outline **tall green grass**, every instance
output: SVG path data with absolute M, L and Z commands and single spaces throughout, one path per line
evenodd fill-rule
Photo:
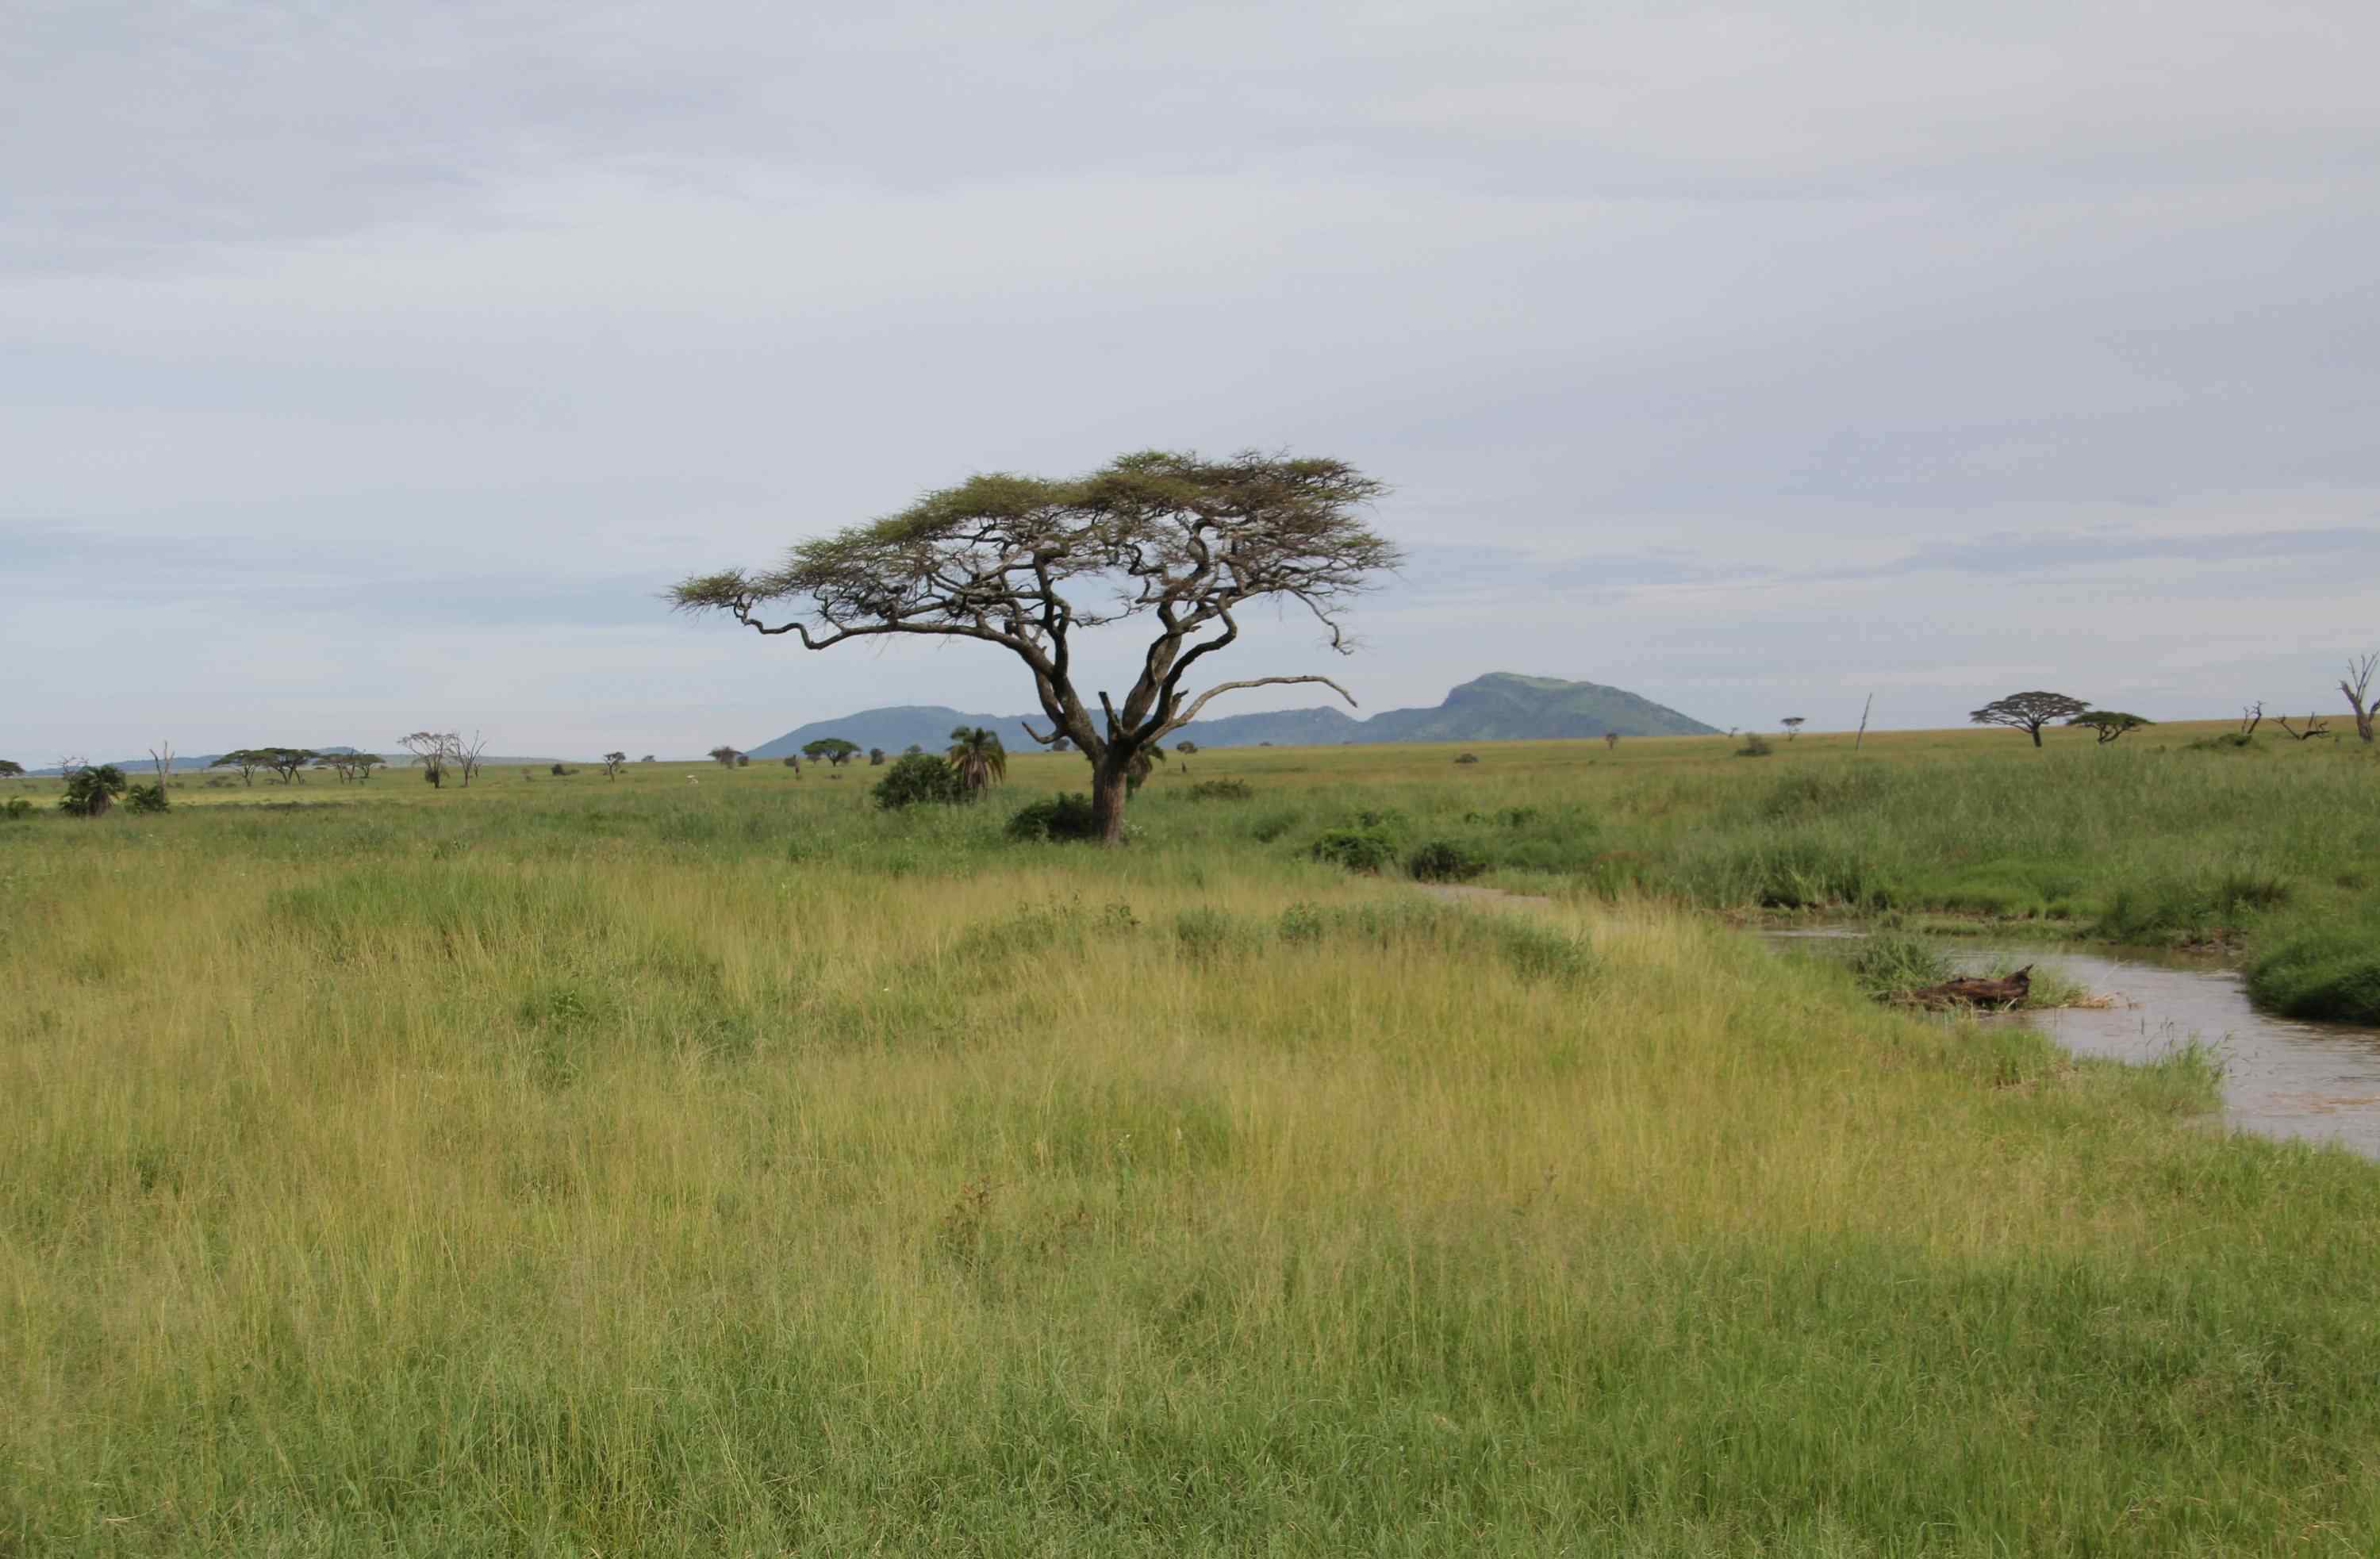
M 2380 1395 L 2369 1389 L 2380 1251 L 2380 1169 L 2336 1151 L 2217 1136 L 2188 1122 L 2213 1096 L 2203 1054 L 2143 1069 L 2073 1061 L 2035 1035 L 1879 1010 L 1837 971 L 1790 962 L 1638 889 L 1532 908 L 1456 907 L 1308 859 L 1305 841 L 1366 811 L 1405 839 L 1675 863 L 1766 810 L 1807 737 L 1739 783 L 1671 763 L 1301 754 L 1195 762 L 1250 785 L 1246 801 L 1143 792 L 1130 851 L 1007 843 L 1002 805 L 887 818 L 856 786 L 751 773 L 396 790 L 295 812 L 224 804 L 0 834 L 0 1073 L 9 1171 L 0 1189 L 0 1553 L 1469 1553 L 2135 1554 L 2369 1550 L 2380 1537 Z M 1078 779 L 1054 761 L 1020 760 L 1007 803 Z M 1585 878 L 1506 863 L 1512 885 Z

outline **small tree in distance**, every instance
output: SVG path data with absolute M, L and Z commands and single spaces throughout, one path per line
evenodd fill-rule
M 805 744 L 801 754 L 816 761 L 823 761 L 835 767 L 840 767 L 860 749 L 856 744 L 841 737 L 822 737 Z
M 15 761 L 0 760 L 0 778 L 21 778 L 27 772 L 22 764 Z
M 2374 742 L 2374 718 L 2380 715 L 2380 700 L 2374 699 L 2370 689 L 2375 672 L 2380 672 L 2380 652 L 2350 659 L 2346 676 L 2339 683 L 2340 689 L 2350 704 L 2359 739 L 2367 744 Z
M 868 749 L 868 758 L 870 766 L 881 766 L 887 761 L 887 755 L 884 749 L 879 746 Z
M 961 726 L 952 730 L 947 761 L 957 775 L 962 791 L 969 799 L 980 796 L 993 782 L 1005 782 L 1005 750 L 997 735 L 988 728 Z
M 624 751 L 606 752 L 602 757 L 601 764 L 607 779 L 614 780 L 626 761 L 626 756 Z
M 2026 730 L 2036 749 L 2042 746 L 2041 729 L 2054 721 L 2068 720 L 2084 713 L 2089 708 L 2087 701 L 2048 691 L 2029 691 L 2009 695 L 1971 713 L 1972 723 Z
M 1789 743 L 1796 737 L 1799 730 L 1806 722 L 1806 717 L 1785 717 L 1780 720 L 1780 725 L 1786 732 Z
M 1615 731 L 1606 731 L 1603 738 L 1606 743 L 1608 750 L 1615 750 L 1621 740 L 1621 734 Z
M 422 768 L 426 783 L 436 788 L 441 788 L 449 764 L 458 757 L 461 745 L 458 734 L 423 730 L 409 734 L 400 739 L 400 744 Z
M 68 778 L 58 808 L 71 815 L 93 819 L 104 815 L 128 787 L 127 778 L 115 764 L 79 767 Z
M 722 744 L 709 750 L 707 756 L 722 767 L 734 767 L 740 754 L 733 747 Z
M 2126 713 L 2111 711 L 2095 711 L 2070 718 L 2065 722 L 2068 725 L 2090 728 L 2095 732 L 2096 745 L 2109 745 L 2119 739 L 2125 733 L 2154 724 L 2144 718 Z

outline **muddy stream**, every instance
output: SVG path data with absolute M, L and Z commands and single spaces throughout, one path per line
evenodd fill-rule
M 2380 1031 L 2365 1027 L 2281 1018 L 2252 1007 L 2237 972 L 2213 960 L 2152 949 L 2051 946 L 2013 947 L 1950 942 L 1940 944 L 1962 974 L 2030 963 L 2057 968 L 2093 993 L 2119 999 L 2111 1007 L 2053 1009 L 1984 1017 L 1984 1021 L 2021 1022 L 2035 1028 L 2073 1053 L 2137 1062 L 2150 1060 L 2193 1038 L 2213 1048 L 2224 1067 L 2222 1117 L 2233 1128 L 2268 1136 L 2337 1142 L 2366 1156 L 2380 1157 Z M 1764 940 L 1778 945 L 1856 936 L 1856 932 L 1764 932 Z
M 1977 1016 L 1981 1021 L 2022 1023 L 2038 1029 L 2072 1053 L 2134 1062 L 2151 1061 L 2194 1039 L 2212 1048 L 2224 1069 L 2222 1122 L 2232 1128 L 2271 1137 L 2334 1142 L 2368 1157 L 2380 1158 L 2380 1029 L 2286 1018 L 2261 1012 L 2250 1003 L 2238 972 L 2215 959 L 2158 949 L 2051 944 L 2016 947 L 1953 940 L 1938 943 L 1961 974 L 2034 964 L 2057 968 L 2095 995 L 2116 998 L 2113 1005 Z M 1484 887 L 1434 884 L 1423 890 L 1445 901 L 1517 907 L 1550 906 L 1553 900 Z M 1861 931 L 1823 929 L 1757 932 L 1763 942 L 1779 948 L 1859 938 Z

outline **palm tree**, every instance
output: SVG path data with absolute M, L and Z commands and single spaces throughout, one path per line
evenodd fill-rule
M 1005 781 L 1005 749 L 996 734 L 986 728 L 960 726 L 953 729 L 947 758 L 959 775 L 963 790 L 971 798 L 978 797 L 992 783 Z

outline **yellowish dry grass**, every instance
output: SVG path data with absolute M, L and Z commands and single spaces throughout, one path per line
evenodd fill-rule
M 0 1553 L 1421 1552 L 1498 1548 L 1657 1553 L 2353 1552 L 2378 1532 L 2371 1358 L 2380 1175 L 2338 1154 L 2216 1138 L 2182 1121 L 2206 1096 L 2195 1061 L 2147 1072 L 2071 1063 L 2027 1034 L 1970 1030 L 1874 1009 L 1843 981 L 1647 899 L 1482 910 L 1162 832 L 1123 857 L 987 845 L 979 822 L 864 816 L 854 788 L 747 773 L 682 797 L 654 780 L 401 795 L 325 810 L 42 823 L 0 862 L 25 915 L 0 945 L 0 1074 L 10 1173 L 0 1197 Z M 1252 754 L 1237 768 L 1289 786 L 1383 759 Z M 1433 752 L 1378 783 L 1451 786 Z

